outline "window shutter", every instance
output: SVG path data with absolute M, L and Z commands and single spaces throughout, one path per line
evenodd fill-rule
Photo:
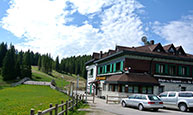
M 113 73 L 114 72 L 116 72 L 116 63 L 114 63 Z
M 105 65 L 105 73 L 107 73 L 107 65 Z
M 112 65 L 112 64 L 110 64 L 110 72 L 112 72 L 112 68 L 113 70 Z
M 104 69 L 105 69 L 103 65 L 102 70 L 102 74 L 104 74 Z
M 123 70 L 123 66 L 124 64 L 122 60 L 121 63 L 120 70 Z
M 182 66 L 179 66 L 178 73 L 180 75 L 182 75 Z
M 98 74 L 100 74 L 100 67 L 98 67 Z
M 159 64 L 156 64 L 156 73 L 159 73 Z
M 185 75 L 189 76 L 190 75 L 189 72 L 190 74 L 189 68 L 188 66 L 187 69 L 187 74 Z
M 168 74 L 168 64 L 165 64 L 165 74 Z

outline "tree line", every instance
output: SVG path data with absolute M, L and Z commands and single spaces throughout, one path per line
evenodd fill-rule
M 65 73 L 69 73 L 79 75 L 84 77 L 85 79 L 86 77 L 86 73 L 85 62 L 86 62 L 91 59 L 91 56 L 89 55 L 78 56 L 74 56 L 62 59 L 60 63 L 59 58 L 59 56 L 57 56 L 55 60 L 51 57 L 51 54 L 45 54 L 41 55 L 40 53 L 33 53 L 35 52 L 29 50 L 25 52 L 16 50 L 14 46 L 15 45 L 10 44 L 9 49 L 8 46 L 6 43 L 1 43 L 0 46 L 0 72 L 3 77 L 4 80 L 9 80 L 20 79 L 26 77 L 32 78 L 32 73 L 31 66 L 38 66 L 38 69 L 43 72 L 49 74 L 51 74 L 53 69 L 59 72 Z

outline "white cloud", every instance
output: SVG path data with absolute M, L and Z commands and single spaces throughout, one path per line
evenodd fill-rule
M 172 21 L 166 24 L 162 24 L 159 22 L 155 22 L 153 29 L 154 29 L 154 32 L 163 38 L 169 43 L 173 43 L 177 46 L 182 45 L 186 51 L 191 53 L 192 55 L 193 53 L 193 22 L 193 15 L 187 15 L 189 16 L 182 17 L 182 19 L 176 21 Z
M 61 57 L 75 55 L 92 54 L 93 51 L 107 50 L 111 48 L 114 48 L 116 44 L 120 45 L 124 45 L 131 46 L 139 45 L 141 36 L 143 35 L 142 27 L 142 23 L 138 16 L 133 12 L 143 7 L 141 4 L 134 0 L 97 0 L 93 1 L 89 0 L 82 0 L 78 1 L 72 0 L 32 0 L 11 0 L 11 5 L 7 12 L 7 16 L 2 19 L 1 24 L 3 28 L 11 32 L 16 36 L 21 39 L 25 39 L 25 42 L 20 43 L 16 44 L 16 48 L 25 50 L 29 49 L 43 53 L 51 53 L 54 57 L 58 55 Z M 73 19 L 68 17 L 68 15 L 73 13 L 73 12 L 77 11 L 83 15 L 87 16 L 87 14 L 98 15 L 101 19 L 101 23 L 100 28 L 95 28 L 90 24 L 86 23 L 86 20 L 83 26 L 65 25 L 66 22 L 73 21 Z M 66 5 L 66 1 L 73 3 L 72 11 L 65 10 L 68 6 Z M 106 9 L 104 9 L 104 6 L 110 6 Z

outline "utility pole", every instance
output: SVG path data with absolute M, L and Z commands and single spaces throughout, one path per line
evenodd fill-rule
M 77 81 L 76 90 L 76 94 L 77 96 L 77 91 L 79 87 L 79 75 L 77 75 Z

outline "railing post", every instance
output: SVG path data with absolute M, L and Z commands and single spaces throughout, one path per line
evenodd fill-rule
M 50 108 L 54 107 L 53 106 L 51 102 L 50 104 Z M 50 111 L 50 115 L 52 115 L 52 113 L 54 112 Z
M 62 107 L 62 112 L 64 109 L 64 105 L 62 105 L 61 109 Z M 64 101 L 61 101 L 61 104 L 64 104 Z M 64 113 L 61 114 L 64 115 Z
M 32 108 L 31 107 L 30 115 L 35 115 L 35 110 Z
M 65 115 L 68 115 L 68 102 L 67 100 L 65 106 L 66 104 L 66 108 Z
M 108 105 L 108 96 L 107 94 L 106 102 Z
M 42 113 L 42 111 L 40 110 L 38 110 L 38 114 L 36 115 L 41 115 Z
M 55 107 L 55 115 L 59 114 L 58 113 L 58 104 L 56 104 Z

